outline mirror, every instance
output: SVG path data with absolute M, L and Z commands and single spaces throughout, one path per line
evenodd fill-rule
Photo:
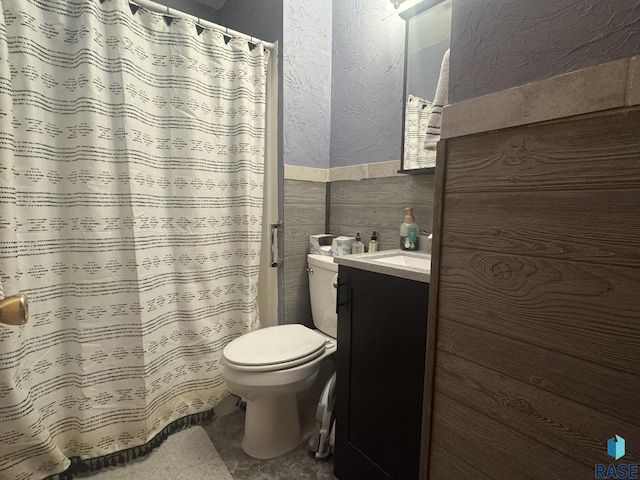
M 400 12 L 406 23 L 404 96 L 405 106 L 403 117 L 403 134 L 401 168 L 401 173 L 431 173 L 435 171 L 435 151 L 427 150 L 423 148 L 429 114 L 437 86 L 443 57 L 450 44 L 451 26 L 451 0 L 424 0 Z

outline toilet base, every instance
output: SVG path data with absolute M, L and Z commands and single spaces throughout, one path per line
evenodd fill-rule
M 246 409 L 244 437 L 242 443 L 243 450 L 250 456 L 259 459 L 271 459 L 292 451 L 302 443 L 298 410 L 297 395 L 293 394 L 259 396 L 251 400 L 247 400 Z

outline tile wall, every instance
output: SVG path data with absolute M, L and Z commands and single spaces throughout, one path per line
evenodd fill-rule
M 359 230 L 365 244 L 367 244 L 373 230 L 377 231 L 380 251 L 399 248 L 399 228 L 404 219 L 404 209 L 409 206 L 414 207 L 415 220 L 421 230 L 431 233 L 433 213 L 434 174 L 425 175 L 408 175 L 380 178 L 366 179 L 358 181 L 348 180 L 329 183 L 329 222 L 331 233 L 352 236 Z
M 312 326 L 306 262 L 306 256 L 309 251 L 309 235 L 324 233 L 354 236 L 356 231 L 360 232 L 366 244 L 373 230 L 377 230 L 380 250 L 398 249 L 400 223 L 404 220 L 404 207 L 413 206 L 415 218 L 421 230 L 431 233 L 433 212 L 434 178 L 433 174 L 421 175 L 395 175 L 398 165 L 394 165 L 374 164 L 327 170 L 317 169 L 285 169 L 284 194 L 284 323 L 299 323 Z
M 323 182 L 285 179 L 284 184 L 284 297 L 284 323 L 300 323 L 308 326 L 312 326 L 307 274 L 306 270 L 306 256 L 309 251 L 309 235 L 325 233 L 326 211 L 326 198 L 327 184 Z

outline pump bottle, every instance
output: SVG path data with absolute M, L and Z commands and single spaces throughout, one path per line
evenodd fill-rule
M 364 253 L 364 245 L 361 240 L 361 237 L 359 232 L 357 232 L 356 235 L 354 243 L 352 245 L 352 254 L 359 254 Z
M 418 250 L 419 246 L 418 233 L 418 226 L 415 222 L 413 214 L 413 207 L 406 207 L 404 221 L 400 227 L 400 248 L 403 250 Z
M 377 232 L 373 230 L 373 232 L 370 239 L 369 246 L 369 253 L 377 252 L 378 250 Z

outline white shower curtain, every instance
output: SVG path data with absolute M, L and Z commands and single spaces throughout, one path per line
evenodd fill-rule
M 427 129 L 428 121 L 432 106 L 432 102 L 425 100 L 413 95 L 408 95 L 407 101 L 405 107 L 404 150 L 404 160 L 403 165 L 404 169 L 409 170 L 420 168 L 428 168 L 435 167 L 435 152 L 431 151 L 425 150 L 423 144 Z
M 257 283 L 261 237 L 265 132 L 266 73 L 269 51 L 240 39 L 229 39 L 216 31 L 197 28 L 191 20 L 169 19 L 141 8 L 135 11 L 126 0 L 0 0 L 3 12 L 0 33 L 0 277 L 6 295 L 23 291 L 29 296 L 31 319 L 25 327 L 0 327 L 0 480 L 36 480 L 67 470 L 66 479 L 76 471 L 111 465 L 146 453 L 170 431 L 202 418 L 228 393 L 222 376 L 221 351 L 230 340 L 258 326 Z

